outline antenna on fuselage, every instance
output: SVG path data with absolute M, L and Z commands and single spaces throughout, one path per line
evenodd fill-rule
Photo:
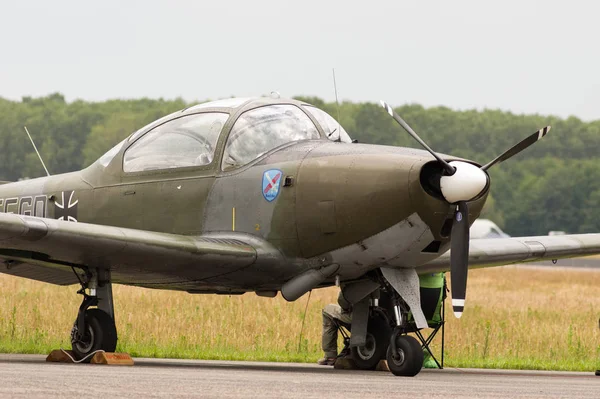
M 334 140 L 339 143 L 341 140 L 341 134 L 340 113 L 340 108 L 338 98 L 337 88 L 336 81 L 335 72 L 335 68 L 332 68 L 333 76 L 334 89 L 336 101 L 337 110 L 337 114 L 338 128 L 337 127 L 338 135 L 338 139 Z M 333 133 L 334 132 L 331 132 L 328 137 L 330 137 Z
M 50 174 L 39 152 L 26 126 L 24 126 L 24 128 L 34 148 L 34 149 L 38 156 L 41 162 L 43 167 L 45 170 L 47 174 L 47 176 L 50 176 Z

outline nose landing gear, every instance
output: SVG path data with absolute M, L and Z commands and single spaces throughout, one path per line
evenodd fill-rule
M 77 293 L 83 295 L 83 300 L 71 332 L 71 338 L 72 350 L 77 360 L 90 361 L 93 354 L 100 350 L 107 352 L 114 352 L 117 344 L 117 333 L 115 324 L 110 276 L 109 271 L 94 270 L 87 272 L 83 279 L 76 273 L 82 287 Z M 99 275 L 104 278 L 99 280 Z
M 415 272 L 414 276 L 409 276 L 407 271 L 393 271 L 387 271 L 388 279 L 380 274 L 380 283 L 389 298 L 387 308 L 391 314 L 389 320 L 393 328 L 386 354 L 386 359 L 390 370 L 394 375 L 412 377 L 418 374 L 422 368 L 424 360 L 423 347 L 417 339 L 407 334 L 417 329 L 420 315 L 424 319 L 420 305 L 419 282 Z M 407 274 L 402 278 L 396 278 L 401 274 Z M 411 299 L 407 304 L 405 297 Z M 421 315 L 416 314 L 415 310 L 420 311 Z M 398 284 L 399 280 L 404 284 Z
M 414 337 L 407 335 L 402 335 L 400 331 L 396 329 L 392 334 L 391 342 L 387 350 L 386 358 L 390 371 L 397 376 L 414 376 L 418 374 L 423 366 L 424 356 L 421 344 Z

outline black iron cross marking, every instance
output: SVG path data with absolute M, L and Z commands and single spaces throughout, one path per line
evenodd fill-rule
M 62 201 L 60 204 L 57 200 L 55 203 L 55 218 L 59 220 L 63 220 L 68 221 L 77 222 L 77 208 L 78 200 L 73 201 L 74 191 L 62 191 Z

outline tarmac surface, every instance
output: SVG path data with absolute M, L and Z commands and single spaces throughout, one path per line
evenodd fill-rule
M 172 398 L 191 397 L 214 398 L 372 398 L 407 397 L 416 398 L 600 398 L 600 378 L 593 373 L 549 372 L 467 369 L 424 370 L 414 378 L 395 377 L 389 372 L 338 370 L 328 367 L 309 364 L 148 359 L 135 359 L 135 366 L 115 366 L 79 364 L 46 363 L 43 355 L 0 355 L 0 397 L 49 398 L 53 397 L 70 398 L 94 397 L 129 398 L 139 397 L 154 398 L 167 397 Z

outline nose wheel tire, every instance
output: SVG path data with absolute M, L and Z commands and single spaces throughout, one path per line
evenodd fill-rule
M 107 352 L 115 352 L 117 341 L 117 333 L 114 321 L 107 313 L 99 309 L 94 308 L 85 311 L 85 321 L 86 331 L 82 334 L 78 334 L 77 322 L 75 322 L 71 332 L 71 338 L 72 350 L 77 360 L 82 359 L 94 352 L 100 350 Z M 84 361 L 89 363 L 91 356 Z
M 381 317 L 372 317 L 369 321 L 366 338 L 366 342 L 364 346 L 357 347 L 353 347 L 351 353 L 353 361 L 357 368 L 364 370 L 374 370 L 381 359 L 382 361 L 385 357 L 387 346 L 389 346 L 391 330 L 388 324 Z
M 389 369 L 395 376 L 414 376 L 419 373 L 423 365 L 424 357 L 421 345 L 414 337 L 406 335 L 397 335 L 392 339 L 395 339 L 396 350 L 394 354 L 391 344 L 388 348 L 386 357 Z

